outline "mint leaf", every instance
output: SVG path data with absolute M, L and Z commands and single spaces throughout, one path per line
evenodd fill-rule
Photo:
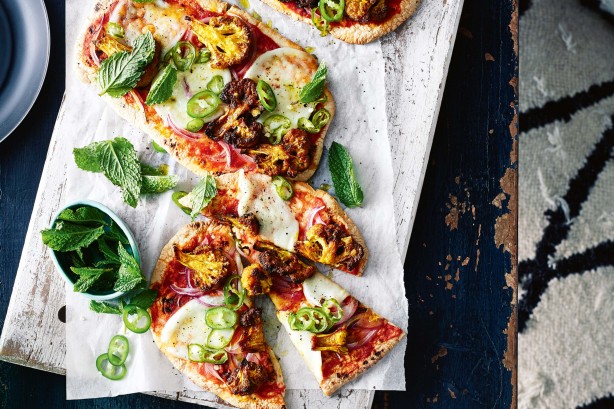
M 68 221 L 79 224 L 84 224 L 94 223 L 104 225 L 108 224 L 107 217 L 104 213 L 97 209 L 89 206 L 83 206 L 85 207 L 80 207 L 74 210 L 70 209 L 66 209 L 61 212 L 57 219 L 59 220 Z
M 329 155 L 328 162 L 336 194 L 340 201 L 348 207 L 356 207 L 361 205 L 364 198 L 363 192 L 355 177 L 355 173 L 352 159 L 348 151 L 339 143 L 333 142 L 329 151 Z
M 85 292 L 94 285 L 97 280 L 104 274 L 113 271 L 112 269 L 108 269 L 85 267 L 79 268 L 75 267 L 71 267 L 71 271 L 78 275 L 79 275 L 79 279 L 74 283 L 73 290 L 76 292 Z
M 141 193 L 144 194 L 158 193 L 162 193 L 169 190 L 174 188 L 177 184 L 179 180 L 179 177 L 175 175 L 157 176 L 150 176 L 146 175 L 142 177 L 142 188 Z
M 120 97 L 136 86 L 146 67 L 151 61 L 155 52 L 155 41 L 150 31 L 138 36 L 135 41 L 131 52 L 121 51 L 113 54 L 101 63 L 97 76 L 98 82 L 101 89 L 100 95 L 107 93 L 113 97 Z
M 95 227 L 73 224 L 69 222 L 60 221 L 56 223 L 54 228 L 42 230 L 41 232 L 43 243 L 54 250 L 59 251 L 68 251 L 77 250 L 83 247 L 87 247 L 102 235 L 105 232 L 102 226 Z
M 98 146 L 104 142 L 96 142 L 81 148 L 74 148 L 73 151 L 75 162 L 80 169 L 87 171 L 98 173 L 102 172 L 102 171 L 98 157 Z
M 101 302 L 92 300 L 89 305 L 89 309 L 97 313 L 116 314 L 122 314 L 122 311 L 119 306 L 108 302 Z
M 200 181 L 194 188 L 191 193 L 191 211 L 190 216 L 194 219 L 209 203 L 217 194 L 216 182 L 214 176 L 208 175 L 203 178 Z
M 120 266 L 121 262 L 119 255 L 112 249 L 104 238 L 99 238 L 97 242 L 100 252 L 104 255 L 105 259 L 96 264 L 96 266 L 103 265 L 115 265 Z
M 121 187 L 123 195 L 124 201 L 132 207 L 136 207 L 141 189 L 141 173 L 140 164 L 133 146 L 126 138 L 118 137 L 111 141 L 106 141 L 98 146 L 98 155 L 101 169 L 107 178 L 115 185 Z
M 324 90 L 326 80 L 327 70 L 326 66 L 322 62 L 318 68 L 311 81 L 307 84 L 300 90 L 299 97 L 299 101 L 302 103 L 309 103 L 314 101 L 318 99 L 322 94 Z
M 115 222 L 111 221 L 108 231 L 106 231 L 107 237 L 108 238 L 119 242 L 128 245 L 129 241 L 125 234 L 122 230 Z
M 150 289 L 146 289 L 132 298 L 131 297 L 130 304 L 136 305 L 142 308 L 147 309 L 152 305 L 156 298 L 158 294 L 157 290 Z
M 167 101 L 172 95 L 174 86 L 177 80 L 177 70 L 170 64 L 158 73 L 151 86 L 145 102 L 148 105 L 158 104 Z
M 134 288 L 139 284 L 144 281 L 144 279 L 139 266 L 135 258 L 120 244 L 118 247 L 118 253 L 121 263 L 121 265 L 118 271 L 119 276 L 114 286 L 114 290 L 126 292 Z
M 79 148 L 72 150 L 78 167 L 84 170 L 94 172 L 102 172 L 114 185 L 119 186 L 122 190 L 124 201 L 132 207 L 136 207 L 141 187 L 141 167 L 133 146 L 128 140 L 122 137 L 116 137 L 116 139 L 93 143 L 83 148 Z

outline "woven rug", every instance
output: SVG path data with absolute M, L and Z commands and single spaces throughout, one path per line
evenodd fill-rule
M 614 408 L 614 271 L 614 18 L 605 11 L 614 8 L 614 0 L 559 0 L 528 0 L 520 3 L 520 71 L 519 262 L 518 400 L 520 409 Z

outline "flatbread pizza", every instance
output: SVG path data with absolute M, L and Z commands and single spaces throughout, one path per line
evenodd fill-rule
M 197 174 L 222 174 L 242 169 L 306 181 L 315 171 L 318 165 L 326 132 L 335 112 L 333 97 L 324 83 L 326 71 L 311 54 L 243 11 L 218 0 L 170 0 L 151 2 L 139 2 L 135 0 L 102 0 L 97 6 L 77 44 L 77 70 L 84 81 L 93 85 L 98 93 L 123 117 L 143 131 L 185 166 Z
M 394 30 L 414 14 L 421 0 L 261 0 L 276 10 L 298 20 L 313 26 L 320 31 L 323 36 L 330 34 L 339 39 L 348 43 L 361 44 L 368 43 Z
M 241 290 L 239 273 L 242 269 L 242 260 L 236 250 L 236 244 L 228 227 L 211 221 L 203 221 L 190 224 L 179 231 L 163 249 L 153 274 L 151 287 L 159 293 L 150 309 L 152 334 L 156 344 L 178 370 L 200 387 L 215 394 L 228 403 L 239 408 L 261 409 L 285 408 L 284 400 L 285 386 L 278 361 L 265 339 L 262 326 L 261 310 L 253 306 L 251 299 Z

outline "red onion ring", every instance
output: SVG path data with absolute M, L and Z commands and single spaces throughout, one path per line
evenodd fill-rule
M 221 300 L 220 301 L 220 296 L 214 296 L 203 294 L 197 299 L 198 302 L 203 305 L 209 307 L 216 307 L 225 305 L 223 298 L 223 296 L 221 296 Z
M 248 353 L 245 358 L 247 361 L 262 365 L 263 363 L 263 359 L 264 359 L 261 353 Z
M 315 208 L 311 210 L 309 217 L 309 220 L 306 227 L 306 230 L 309 230 L 314 224 L 316 217 L 321 210 L 325 208 L 325 206 L 321 206 Z M 316 224 L 324 224 L 324 222 L 318 216 L 318 220 Z
M 343 324 L 349 320 L 355 313 L 357 309 L 359 304 L 357 300 L 350 296 L 347 303 L 344 302 L 342 305 L 342 309 L 343 313 L 341 319 L 334 326 L 337 327 Z
M 171 284 L 170 287 L 174 292 L 181 295 L 185 295 L 193 297 L 198 297 L 204 295 L 203 291 L 197 288 L 184 288 L 174 285 L 176 284 Z
M 377 334 L 378 330 L 379 329 L 372 329 L 358 340 L 347 344 L 348 349 L 353 350 L 361 347 L 367 343 Z
M 226 166 L 230 168 L 232 164 L 232 151 L 230 145 L 224 141 L 220 140 L 220 141 L 216 142 L 223 148 L 226 153 Z
M 243 250 L 239 245 L 238 242 L 236 245 L 236 249 L 237 253 L 241 255 L 244 258 L 248 260 L 250 260 L 250 258 Z
M 202 138 L 203 134 L 196 133 L 190 132 L 184 129 L 178 127 L 173 121 L 170 114 L 167 117 L 167 122 L 172 130 L 179 135 L 193 140 L 198 140 Z
M 377 329 L 381 328 L 384 324 L 384 320 L 380 318 L 378 318 L 374 320 L 368 319 L 361 319 L 354 325 L 357 327 L 363 329 Z
M 215 378 L 219 380 L 223 383 L 225 383 L 223 379 L 220 375 L 215 368 L 216 365 L 209 363 L 204 363 L 205 369 L 206 374 L 210 375 Z

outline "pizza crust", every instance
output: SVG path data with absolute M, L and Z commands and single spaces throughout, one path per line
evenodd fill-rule
M 188 145 L 182 137 L 177 135 L 167 127 L 163 127 L 162 132 L 156 124 L 148 120 L 143 107 L 139 102 L 135 101 L 132 91 L 120 98 L 112 98 L 105 93 L 102 97 L 116 113 L 138 129 L 147 134 L 159 145 L 163 147 L 184 166 L 195 174 L 202 176 L 208 175 L 209 171 L 203 167 L 198 159 L 188 153 Z M 96 23 L 116 1 L 110 0 L 101 0 L 95 7 L 96 12 L 90 16 L 84 29 L 77 41 L 75 58 L 77 71 L 81 80 L 96 87 L 96 79 L 97 67 L 91 67 L 88 63 L 89 50 L 84 49 L 84 43 L 91 30 L 97 27 Z M 284 37 L 275 30 L 257 20 L 241 9 L 218 0 L 193 0 L 204 8 L 222 13 L 226 12 L 239 17 L 253 25 L 277 43 L 281 47 L 290 47 L 298 50 L 305 51 L 301 46 Z M 319 140 L 317 141 L 313 160 L 309 168 L 299 174 L 294 180 L 304 181 L 309 179 L 317 170 L 321 156 L 325 137 L 335 113 L 335 105 L 333 97 L 327 86 L 325 92 L 329 100 L 322 105 L 332 114 L 329 122 L 323 129 Z
M 356 23 L 349 27 L 337 26 L 333 27 L 330 32 L 333 36 L 343 41 L 354 44 L 366 44 L 394 30 L 413 15 L 420 4 L 420 0 L 401 0 L 400 5 L 400 11 L 390 19 L 380 24 L 376 22 L 366 23 Z M 280 0 L 261 0 L 265 3 L 277 11 L 285 14 L 297 20 L 308 24 L 313 25 L 310 17 L 305 17 L 295 12 L 289 7 L 285 6 Z
M 217 383 L 206 378 L 199 373 L 197 364 L 178 358 L 167 353 L 161 348 L 160 332 L 164 324 L 153 322 L 151 328 L 152 335 L 155 343 L 178 371 L 185 375 L 193 382 L 202 389 L 213 393 L 228 403 L 239 408 L 252 409 L 285 409 L 285 404 L 282 396 L 266 399 L 262 399 L 255 395 L 240 396 L 232 394 L 228 390 Z M 161 282 L 167 265 L 174 257 L 173 245 L 184 243 L 200 231 L 206 231 L 210 229 L 221 230 L 232 237 L 230 227 L 215 223 L 210 220 L 194 222 L 182 228 L 163 248 L 152 275 L 151 285 Z M 271 348 L 267 344 L 267 350 L 277 377 L 281 379 L 281 369 L 278 361 Z
M 377 363 L 407 334 L 403 332 L 398 336 L 383 342 L 377 342 L 374 353 L 366 360 L 367 364 L 361 366 L 353 373 L 345 375 L 342 377 L 337 377 L 333 375 L 329 378 L 323 380 L 319 385 L 326 396 L 330 396 L 341 387 L 355 379 Z

